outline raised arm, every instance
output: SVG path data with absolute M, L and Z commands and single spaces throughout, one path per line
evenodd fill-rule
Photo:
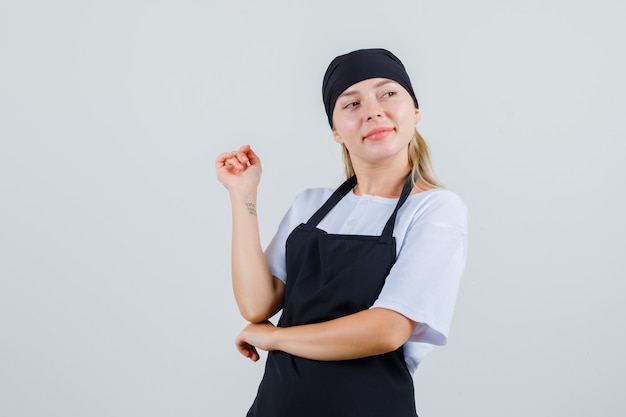
M 240 312 L 245 319 L 253 323 L 263 322 L 271 317 L 281 308 L 284 291 L 284 284 L 272 275 L 263 253 L 260 241 L 258 222 L 256 207 L 257 199 L 257 190 L 262 172 L 260 160 L 248 145 L 244 145 L 237 151 L 220 154 L 216 160 L 216 171 L 218 179 L 228 190 L 231 202 L 232 214 L 232 281 L 234 293 Z

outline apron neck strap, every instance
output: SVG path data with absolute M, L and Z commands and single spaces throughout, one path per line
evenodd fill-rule
M 307 231 L 312 231 L 319 223 L 332 209 L 346 194 L 352 190 L 357 183 L 356 176 L 352 176 L 336 189 L 326 202 L 319 208 L 307 222 L 304 228 Z
M 357 183 L 357 176 L 352 176 L 336 189 L 328 199 L 311 217 L 304 226 L 304 230 L 308 231 L 312 231 L 319 223 L 345 195 L 352 190 Z M 394 241 L 393 235 L 393 230 L 395 225 L 395 221 L 398 211 L 407 199 L 413 187 L 410 174 L 403 187 L 400 197 L 392 214 L 384 227 L 383 232 L 379 240 L 382 243 L 390 243 Z
M 401 193 L 400 197 L 394 210 L 392 214 L 388 220 L 386 224 L 382 234 L 379 240 L 382 243 L 390 243 L 394 240 L 393 235 L 393 231 L 395 224 L 395 220 L 398 212 L 401 207 L 409 196 L 413 186 L 411 175 L 409 175 L 406 180 Z

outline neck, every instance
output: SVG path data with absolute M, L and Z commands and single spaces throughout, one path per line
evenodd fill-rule
M 404 167 L 401 166 L 397 168 L 391 169 L 387 167 L 383 169 L 377 169 L 374 167 L 362 168 L 354 167 L 355 173 L 358 179 L 358 183 L 353 190 L 356 195 L 365 195 L 363 194 L 374 195 L 389 198 L 399 198 L 407 177 L 410 172 L 410 168 L 408 164 Z

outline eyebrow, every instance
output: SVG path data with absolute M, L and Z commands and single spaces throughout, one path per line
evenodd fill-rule
M 361 92 L 358 90 L 353 90 L 351 91 L 347 91 L 341 94 L 340 94 L 338 98 L 349 96 L 357 95 Z M 385 79 L 381 81 L 374 85 L 374 88 L 378 88 L 386 84 L 391 83 L 397 83 L 394 81 L 389 79 Z

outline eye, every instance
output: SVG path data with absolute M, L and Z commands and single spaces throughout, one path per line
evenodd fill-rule
M 389 91 L 382 95 L 386 97 L 392 97 L 398 94 L 394 91 Z
M 348 109 L 356 107 L 359 103 L 360 102 L 354 101 L 349 103 L 344 106 L 345 109 Z

